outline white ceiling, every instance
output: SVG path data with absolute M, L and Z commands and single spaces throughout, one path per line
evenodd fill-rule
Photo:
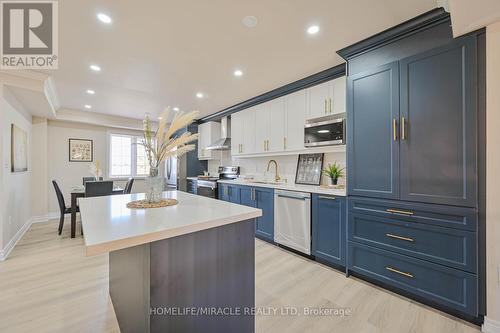
M 326 0 L 178 0 L 96 0 L 74 1 L 59 1 L 59 69 L 52 72 L 61 107 L 142 119 L 146 111 L 155 116 L 167 105 L 178 106 L 184 110 L 198 110 L 207 115 L 293 81 L 341 63 L 341 59 L 335 51 L 436 7 L 436 0 L 358 0 L 354 1 Z M 258 17 L 258 25 L 250 30 L 240 22 L 247 14 Z M 96 19 L 97 12 L 104 12 L 111 16 L 113 23 L 107 26 Z M 307 35 L 306 28 L 312 23 L 320 25 L 320 32 L 313 36 Z M 100 73 L 91 72 L 87 67 L 94 62 L 103 68 Z M 245 72 L 241 78 L 235 78 L 232 73 L 237 67 Z M 207 96 L 203 99 L 196 99 L 195 94 L 199 91 Z M 87 89 L 95 90 L 96 94 L 92 96 L 85 93 Z M 85 104 L 93 105 L 90 111 L 84 109 Z

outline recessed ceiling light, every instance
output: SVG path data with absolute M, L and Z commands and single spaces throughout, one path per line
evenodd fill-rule
M 163 119 L 160 115 L 158 118 L 158 120 L 162 120 Z
M 102 71 L 101 70 L 100 66 L 93 64 L 88 67 L 93 71 L 97 71 L 96 72 Z
M 108 24 L 112 23 L 112 19 L 107 15 L 103 13 L 99 13 L 98 12 L 97 17 L 101 22 Z
M 312 35 L 318 33 L 320 29 L 319 26 L 315 25 L 311 25 L 313 26 L 308 27 L 307 32 Z
M 86 92 L 91 95 L 94 95 L 95 93 L 95 91 L 91 89 L 88 89 Z
M 204 96 L 204 94 L 200 92 L 198 92 L 197 94 L 196 92 L 196 97 L 199 98 L 203 98 Z
M 235 70 L 234 72 L 234 76 L 239 77 L 243 75 L 243 72 L 240 70 Z
M 179 108 L 178 107 L 174 107 L 173 110 L 173 111 L 178 112 L 179 110 Z
M 254 28 L 258 23 L 258 19 L 254 16 L 247 16 L 242 19 L 242 24 L 248 28 Z
M 91 109 L 93 107 L 91 105 L 87 104 L 83 106 L 87 109 Z

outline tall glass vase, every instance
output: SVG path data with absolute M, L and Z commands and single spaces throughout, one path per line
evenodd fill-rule
M 155 203 L 161 201 L 164 184 L 164 179 L 159 174 L 158 168 L 150 168 L 150 172 L 149 176 L 145 179 L 146 191 L 146 200 L 150 203 Z

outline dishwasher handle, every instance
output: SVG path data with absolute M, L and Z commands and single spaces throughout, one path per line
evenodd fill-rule
M 296 196 L 281 194 L 277 194 L 278 197 L 288 198 L 292 199 L 303 200 L 308 200 L 311 198 L 304 196 Z

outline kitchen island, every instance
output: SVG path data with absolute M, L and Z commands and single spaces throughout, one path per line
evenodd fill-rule
M 130 209 L 125 206 L 128 202 L 145 198 L 143 194 L 120 195 L 81 199 L 80 207 L 87 256 L 109 253 L 109 291 L 121 332 L 254 332 L 255 279 L 254 241 L 255 219 L 262 214 L 261 210 L 176 191 L 170 191 L 162 194 L 166 198 L 178 199 L 178 205 L 151 209 Z

